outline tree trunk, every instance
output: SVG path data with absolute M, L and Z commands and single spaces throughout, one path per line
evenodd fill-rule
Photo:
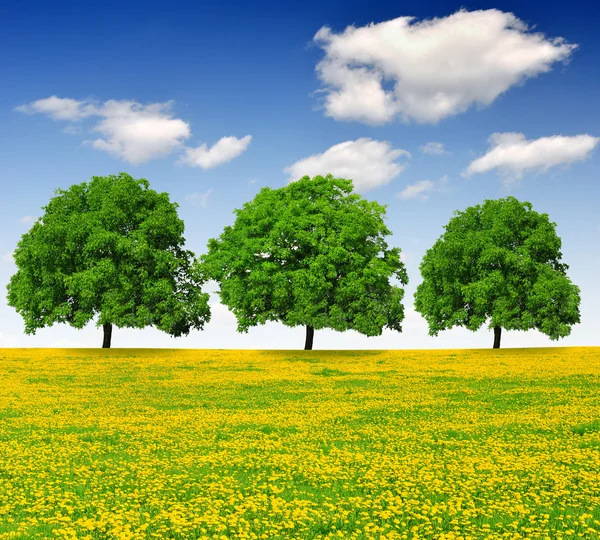
M 493 348 L 500 348 L 501 331 L 501 327 L 497 326 L 498 327 L 494 327 L 494 343 Z
M 315 329 L 311 326 L 306 325 L 306 337 L 304 350 L 312 350 L 313 344 L 314 330 Z
M 112 324 L 110 323 L 104 323 L 103 326 L 104 338 L 102 347 L 105 348 L 110 348 L 111 344 L 112 328 Z

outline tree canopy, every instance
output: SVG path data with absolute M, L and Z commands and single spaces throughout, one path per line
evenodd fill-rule
M 82 328 L 97 315 L 97 325 L 104 328 L 104 347 L 110 347 L 112 326 L 135 328 L 153 326 L 174 336 L 187 335 L 191 328 L 201 329 L 210 317 L 207 294 L 201 292 L 201 278 L 194 264 L 195 258 L 192 252 L 184 249 L 184 223 L 177 216 L 177 204 L 170 202 L 168 193 L 158 193 L 150 188 L 147 179 L 137 180 L 124 173 L 102 177 L 92 177 L 90 182 L 73 185 L 67 190 L 59 189 L 44 209 L 45 213 L 21 239 L 13 255 L 18 269 L 8 284 L 8 303 L 24 317 L 26 334 L 34 334 L 38 329 L 58 323 L 67 323 L 76 328 Z
M 390 284 L 390 278 L 396 278 L 403 286 L 409 281 L 397 247 L 389 249 L 384 237 L 391 234 L 384 222 L 385 207 L 353 193 L 352 181 L 328 176 L 306 176 L 280 189 L 263 188 L 252 201 L 235 210 L 236 218 L 234 225 L 226 227 L 218 239 L 210 239 L 207 253 L 201 257 L 202 273 L 220 284 L 220 298 L 236 315 L 239 332 L 246 332 L 250 327 L 270 321 L 279 321 L 290 327 L 302 325 L 307 329 L 306 349 L 311 349 L 314 329 L 328 328 L 343 331 L 352 329 L 368 336 L 380 335 L 384 327 L 400 331 L 404 313 L 402 302 L 404 291 L 401 286 Z
M 458 211 L 445 227 L 445 232 L 426 253 L 420 266 L 423 281 L 417 288 L 415 295 L 415 307 L 428 322 L 430 335 L 436 335 L 441 331 L 458 325 L 475 331 L 488 321 L 495 334 L 494 347 L 499 347 L 501 330 L 523 330 L 536 329 L 555 340 L 569 335 L 572 325 L 580 321 L 579 307 L 580 299 L 579 288 L 572 283 L 566 275 L 567 265 L 561 262 L 561 241 L 555 230 L 556 224 L 549 221 L 548 215 L 535 212 L 529 202 L 520 202 L 512 196 L 505 199 L 487 200 L 482 204 Z

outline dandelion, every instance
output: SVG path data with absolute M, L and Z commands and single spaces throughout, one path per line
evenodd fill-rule
M 283 351 L 97 350 L 4 349 L 0 355 L 0 538 L 145 538 L 358 539 L 489 539 L 597 537 L 600 526 L 600 402 L 600 349 L 591 347 L 487 351 L 318 351 L 291 353 Z

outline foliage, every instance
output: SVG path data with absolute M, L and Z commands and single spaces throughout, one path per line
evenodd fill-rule
M 233 226 L 226 226 L 220 238 L 209 241 L 207 254 L 201 257 L 203 271 L 206 276 L 219 282 L 222 302 L 230 308 L 237 317 L 239 331 L 247 331 L 250 327 L 270 321 L 279 321 L 289 326 L 304 325 L 317 329 L 330 328 L 340 331 L 352 329 L 369 336 L 380 335 L 384 326 L 400 332 L 404 314 L 402 300 L 404 292 L 402 287 L 391 285 L 389 279 L 395 277 L 404 285 L 408 280 L 398 247 L 389 249 L 384 237 L 391 234 L 384 223 L 385 207 L 352 193 L 352 181 L 329 176 L 306 177 L 279 189 L 263 188 L 252 201 L 235 211 L 237 217 Z
M 98 326 L 108 323 L 121 327 L 141 328 L 152 325 L 174 336 L 186 335 L 192 327 L 200 329 L 209 318 L 208 295 L 200 291 L 201 280 L 194 265 L 193 253 L 183 249 L 184 224 L 177 216 L 177 204 L 170 202 L 168 194 L 154 192 L 146 179 L 136 180 L 124 173 L 103 177 L 92 177 L 91 182 L 74 185 L 67 190 L 59 189 L 44 209 L 45 213 L 21 239 L 13 256 L 18 269 L 8 284 L 8 302 L 24 317 L 26 334 L 34 334 L 39 328 L 65 322 L 76 328 L 82 328 L 98 314 Z
M 426 253 L 420 266 L 423 282 L 419 285 L 415 294 L 415 307 L 428 321 L 431 336 L 454 326 L 462 326 L 475 331 L 489 320 L 489 328 L 499 327 L 509 330 L 522 330 L 537 329 L 554 340 L 569 335 L 572 325 L 580 321 L 579 308 L 580 299 L 579 290 L 566 275 L 567 265 L 561 262 L 561 241 L 555 230 L 556 224 L 549 221 L 548 215 L 534 212 L 530 203 L 510 197 L 504 199 L 490 200 L 457 213 L 445 227 L 446 231 Z

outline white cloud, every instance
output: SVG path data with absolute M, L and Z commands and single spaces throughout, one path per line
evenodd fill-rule
M 143 105 L 135 101 L 117 100 L 109 100 L 103 103 L 98 103 L 51 96 L 16 108 L 21 112 L 46 114 L 56 120 L 78 121 L 90 117 L 100 118 L 91 130 L 99 133 L 104 137 L 85 142 L 95 148 L 115 155 L 133 164 L 140 164 L 155 158 L 165 156 L 175 149 L 182 146 L 184 140 L 190 137 L 191 133 L 189 124 L 181 119 L 173 118 L 170 112 L 172 102 L 147 104 Z M 76 134 L 76 126 L 67 126 L 67 132 Z
M 181 163 L 199 167 L 203 169 L 212 168 L 227 162 L 237 157 L 247 149 L 253 137 L 248 135 L 240 139 L 232 136 L 222 138 L 209 149 L 205 143 L 196 148 L 186 148 L 184 156 L 180 160 Z
M 444 118 L 464 112 L 473 105 L 488 105 L 514 85 L 538 74 L 550 71 L 555 62 L 568 60 L 577 45 L 565 43 L 562 38 L 550 39 L 539 33 L 531 33 L 526 24 L 510 13 L 492 9 L 470 12 L 461 10 L 449 16 L 416 22 L 414 17 L 403 17 L 358 28 L 350 26 L 338 34 L 324 25 L 313 38 L 325 51 L 325 56 L 315 69 L 325 86 L 325 114 L 337 120 L 352 120 L 372 124 L 383 124 L 399 117 L 405 120 L 434 123 Z
M 429 142 L 424 145 L 420 147 L 423 153 L 435 155 L 447 154 L 448 153 L 445 149 L 444 144 L 437 142 Z
M 424 200 L 428 199 L 429 195 L 432 191 L 439 191 L 448 183 L 448 178 L 445 174 L 439 181 L 435 182 L 428 180 L 420 181 L 409 185 L 401 192 L 397 194 L 397 197 L 405 200 L 417 198 Z
M 208 198 L 213 191 L 212 187 L 209 191 L 203 193 L 199 192 L 190 193 L 185 195 L 185 200 L 197 206 L 202 207 L 207 207 Z
M 5 253 L 2 259 L 4 263 L 14 264 L 15 261 L 14 260 L 13 252 L 9 252 Z
M 136 101 L 118 100 L 109 100 L 102 103 L 87 100 L 79 101 L 74 99 L 51 96 L 16 108 L 16 110 L 30 114 L 40 113 L 45 114 L 56 120 L 76 122 L 93 116 L 97 121 L 91 128 L 92 132 L 100 133 L 101 137 L 83 142 L 98 150 L 104 151 L 121 158 L 133 164 L 140 164 L 156 158 L 163 157 L 176 150 L 184 150 L 185 154 L 181 161 L 190 165 L 205 168 L 215 167 L 236 157 L 248 147 L 252 137 L 248 135 L 240 139 L 233 137 L 224 137 L 208 150 L 205 144 L 197 148 L 186 148 L 183 143 L 192 135 L 189 123 L 179 118 L 175 118 L 171 112 L 172 102 L 142 104 Z M 70 134 L 77 134 L 81 132 L 80 126 L 71 124 L 64 128 L 63 132 Z
M 408 186 L 397 196 L 402 199 L 410 199 L 415 198 L 420 196 L 423 200 L 424 199 L 428 198 L 428 192 L 434 189 L 435 183 L 429 180 L 424 180 Z
M 91 116 L 98 115 L 98 109 L 91 101 L 80 101 L 68 98 L 60 98 L 56 96 L 50 96 L 50 97 L 38 100 L 31 103 L 16 107 L 17 111 L 29 114 L 43 113 L 56 120 L 67 120 L 74 121 Z
M 319 175 L 324 176 L 330 173 L 335 176 L 353 180 L 354 187 L 357 192 L 366 191 L 387 184 L 404 170 L 405 165 L 395 162 L 401 157 L 409 158 L 411 153 L 401 149 L 393 149 L 390 143 L 385 141 L 377 141 L 366 138 L 360 138 L 355 141 L 347 141 L 333 146 L 321 154 L 316 154 L 298 161 L 287 167 L 283 171 L 290 175 L 289 182 L 297 180 L 306 175 L 311 177 Z
M 479 173 L 483 173 L 496 169 L 509 182 L 520 179 L 526 170 L 534 170 L 545 172 L 550 168 L 559 165 L 567 165 L 573 162 L 586 159 L 600 140 L 599 138 L 588 135 L 566 136 L 558 135 L 529 140 L 521 133 L 494 133 L 489 137 L 490 149 L 485 155 L 474 160 L 462 174 L 467 177 Z
M 109 100 L 103 104 L 99 114 L 102 118 L 93 129 L 105 136 L 90 142 L 94 148 L 108 152 L 118 156 L 133 164 L 140 164 L 155 158 L 165 156 L 178 147 L 191 135 L 189 124 L 181 119 L 173 118 L 170 113 L 171 102 L 144 105 L 131 101 Z
M 36 218 L 35 217 L 30 215 L 28 215 L 21 217 L 19 220 L 19 222 L 24 223 L 29 223 L 35 221 Z

